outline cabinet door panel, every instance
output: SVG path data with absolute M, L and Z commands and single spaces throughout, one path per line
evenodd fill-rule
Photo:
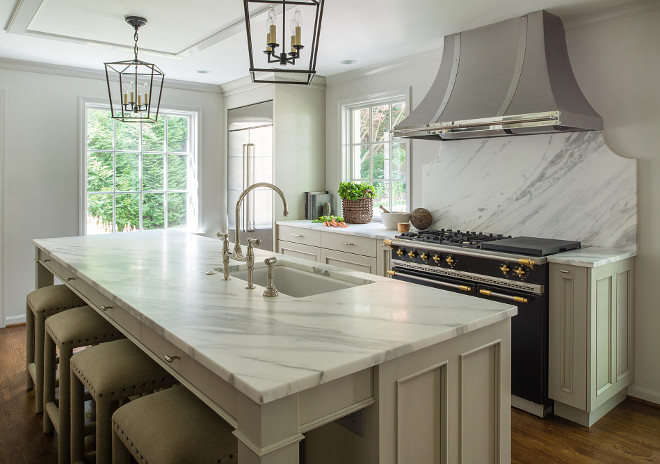
M 376 274 L 377 264 L 376 258 L 353 254 L 335 250 L 330 250 L 323 248 L 321 251 L 321 262 L 352 270 L 373 274 Z
M 580 267 L 550 264 L 549 297 L 549 394 L 550 398 L 580 409 L 587 409 L 587 297 L 588 293 L 587 270 Z
M 278 247 L 277 252 L 284 255 L 318 262 L 320 259 L 320 249 L 317 247 L 296 243 L 278 240 Z

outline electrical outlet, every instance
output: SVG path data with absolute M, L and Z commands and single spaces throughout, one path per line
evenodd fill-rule
M 334 422 L 343 427 L 357 435 L 364 438 L 364 410 L 360 410 L 353 413 L 347 415 L 339 419 Z

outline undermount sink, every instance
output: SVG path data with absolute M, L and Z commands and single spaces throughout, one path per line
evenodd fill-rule
M 350 281 L 334 278 L 330 276 L 307 271 L 283 265 L 277 264 L 274 268 L 274 285 L 280 293 L 293 297 L 303 297 L 341 290 L 371 283 L 372 281 L 360 279 Z M 254 284 L 262 287 L 267 287 L 267 267 L 255 268 L 253 274 L 253 280 Z M 231 273 L 231 277 L 242 280 L 247 281 L 247 270 Z

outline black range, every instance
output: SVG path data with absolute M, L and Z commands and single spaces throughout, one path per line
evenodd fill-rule
M 580 242 L 530 237 L 513 237 L 496 234 L 445 229 L 404 233 L 384 242 L 392 248 L 392 270 L 388 272 L 393 278 L 484 298 L 515 304 L 518 308 L 518 315 L 512 319 L 512 405 L 542 417 L 552 409 L 552 402 L 547 397 L 548 329 L 548 301 L 547 294 L 548 274 L 547 255 L 580 247 Z

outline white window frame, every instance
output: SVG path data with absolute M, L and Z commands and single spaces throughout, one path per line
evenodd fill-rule
M 410 105 L 410 87 L 406 87 L 388 91 L 371 94 L 355 98 L 343 100 L 339 102 L 340 109 L 341 147 L 341 173 L 342 181 L 352 180 L 351 147 L 351 112 L 357 109 L 387 104 L 400 101 L 404 101 L 406 106 L 406 113 L 409 115 L 411 110 Z M 409 139 L 402 139 L 402 142 L 406 144 L 406 204 L 409 212 L 411 208 L 412 191 L 411 178 L 411 149 L 412 145 Z M 375 211 L 373 221 L 381 221 L 380 213 Z M 392 179 L 388 179 L 387 182 L 392 182 Z
M 189 148 L 191 168 L 188 173 L 187 184 L 188 184 L 189 202 L 188 218 L 186 227 L 176 229 L 196 233 L 200 232 L 201 190 L 201 140 L 200 129 L 202 122 L 202 110 L 198 108 L 176 107 L 171 106 L 166 108 L 161 108 L 158 114 L 179 115 L 190 117 L 189 136 Z M 104 100 L 81 98 L 79 106 L 80 119 L 80 171 L 79 175 L 80 179 L 79 202 L 80 206 L 79 235 L 87 235 L 87 117 L 89 109 L 97 109 L 110 110 L 110 105 Z M 138 192 L 140 196 L 140 229 L 142 225 L 142 180 L 140 175 L 140 183 Z M 164 177 L 163 194 L 166 190 L 167 173 L 165 172 Z M 107 193 L 117 194 L 113 186 L 113 190 Z M 167 222 L 167 213 L 165 209 L 165 222 Z M 113 205 L 113 218 L 115 217 L 114 204 Z M 165 138 L 167 135 L 167 128 L 165 128 Z M 116 230 L 111 233 L 118 233 Z M 166 157 L 167 152 L 163 152 Z

